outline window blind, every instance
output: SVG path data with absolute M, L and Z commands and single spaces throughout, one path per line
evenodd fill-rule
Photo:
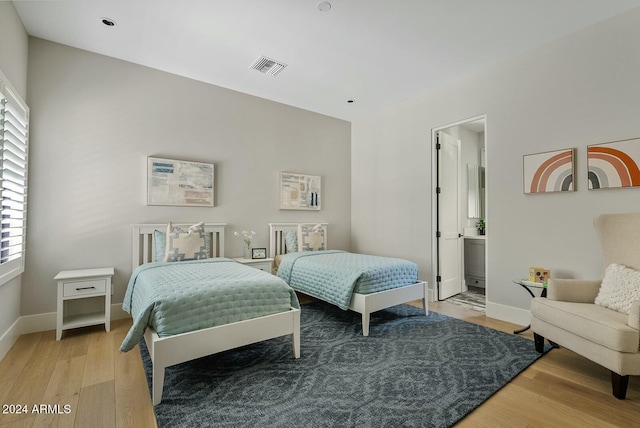
M 26 105 L 11 87 L 0 73 L 0 233 L 0 285 L 23 272 L 26 237 L 27 188 L 29 120 L 29 111 Z

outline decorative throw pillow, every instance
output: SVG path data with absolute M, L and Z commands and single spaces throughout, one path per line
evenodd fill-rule
M 622 265 L 612 264 L 607 267 L 598 295 L 595 300 L 595 304 L 623 313 L 629 314 L 632 302 L 636 300 L 640 300 L 640 271 L 635 270 Z
M 285 253 L 290 253 L 298 251 L 298 247 L 297 230 L 288 230 L 283 233 L 285 245 Z
M 158 230 L 154 230 L 153 238 L 154 244 L 155 257 L 154 261 L 159 262 L 163 261 L 165 255 L 166 247 L 166 233 Z
M 300 224 L 298 227 L 298 251 L 314 251 L 325 250 L 325 241 L 324 230 L 320 224 L 313 226 Z
M 210 252 L 207 247 L 203 222 L 191 226 L 186 231 L 177 226 L 173 226 L 169 221 L 166 236 L 166 248 L 163 262 L 171 262 L 189 260 L 203 259 L 207 258 Z

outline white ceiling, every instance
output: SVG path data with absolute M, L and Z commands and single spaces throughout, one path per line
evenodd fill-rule
M 330 0 L 332 9 L 321 13 L 317 8 L 318 0 L 124 0 L 26 1 L 14 0 L 14 4 L 30 35 L 169 72 L 342 119 L 353 120 L 417 96 L 434 88 L 483 69 L 582 28 L 640 6 L 639 0 Z M 276 76 L 268 76 L 248 68 L 260 54 L 289 65 Z M 103 17 L 114 19 L 116 26 L 108 27 L 100 23 Z

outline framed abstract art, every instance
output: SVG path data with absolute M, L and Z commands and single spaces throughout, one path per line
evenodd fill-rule
M 572 191 L 576 191 L 575 178 L 575 149 L 569 148 L 560 150 L 546 152 L 526 155 L 523 156 L 523 190 L 525 194 L 555 192 Z
M 321 176 L 284 172 L 280 172 L 279 195 L 279 209 L 306 210 L 321 210 Z
M 590 190 L 597 189 L 602 189 L 636 187 L 640 186 L 640 139 L 630 139 L 588 146 L 587 153 L 588 187 Z
M 181 160 L 147 157 L 147 205 L 188 206 L 214 207 L 214 163 L 194 162 Z

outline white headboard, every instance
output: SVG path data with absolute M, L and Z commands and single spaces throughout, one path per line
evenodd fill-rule
M 327 239 L 328 227 L 328 223 L 317 222 L 313 223 L 306 222 L 304 223 L 269 223 L 269 257 L 273 258 L 277 255 L 284 254 L 285 250 L 283 232 L 290 230 L 297 231 L 299 224 L 312 226 L 319 225 L 323 228 L 325 243 L 325 248 L 328 248 Z
M 143 264 L 155 261 L 155 246 L 153 240 L 154 231 L 158 230 L 166 233 L 167 224 L 132 224 L 132 268 L 134 269 Z M 210 234 L 212 246 L 212 253 L 208 256 L 213 257 L 224 257 L 224 234 L 226 223 L 204 223 L 205 233 Z M 172 224 L 186 229 L 192 225 L 188 223 L 174 223 Z

